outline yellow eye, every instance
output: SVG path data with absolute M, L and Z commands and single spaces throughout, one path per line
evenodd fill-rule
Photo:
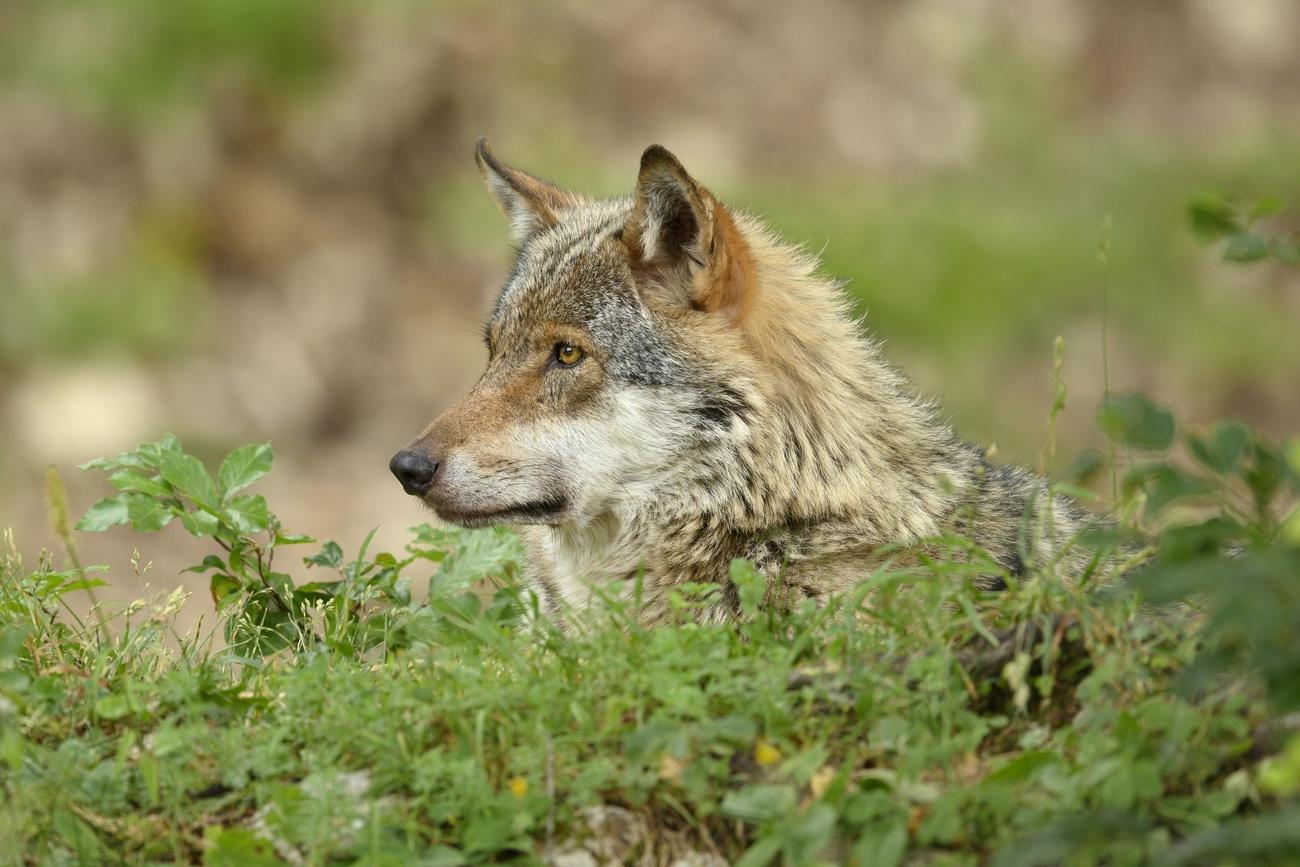
M 583 350 L 569 343 L 561 343 L 556 345 L 555 356 L 559 363 L 565 366 L 571 366 L 575 364 L 583 358 L 584 354 Z

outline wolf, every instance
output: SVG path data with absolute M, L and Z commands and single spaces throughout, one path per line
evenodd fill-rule
M 505 164 L 479 139 L 475 160 L 489 192 L 509 222 L 517 253 L 483 331 L 489 361 L 479 382 L 390 460 L 390 468 L 406 492 L 421 499 L 444 520 L 465 527 L 516 526 L 527 550 L 527 578 L 547 613 L 562 623 L 610 589 L 638 600 L 637 617 L 651 626 L 669 616 L 674 589 L 689 581 L 722 588 L 697 614 L 701 622 L 725 622 L 741 614 L 739 591 L 728 578 L 733 560 L 746 559 L 767 579 L 768 604 L 822 603 L 862 582 L 885 564 L 904 565 L 932 556 L 935 538 L 957 533 L 988 553 L 977 581 L 997 589 L 1007 577 L 1048 565 L 1066 572 L 1082 570 L 1087 556 L 1071 543 L 1085 522 L 1083 511 L 1026 470 L 992 464 L 984 451 L 962 441 L 929 402 L 917 396 L 852 315 L 840 283 L 821 274 L 814 256 L 780 239 L 757 219 L 723 204 L 660 145 L 644 150 L 632 196 L 597 201 Z

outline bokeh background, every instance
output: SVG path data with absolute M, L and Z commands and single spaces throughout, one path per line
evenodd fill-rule
M 1098 443 L 1092 418 L 1103 387 L 1103 321 L 1113 388 L 1145 390 L 1194 423 L 1233 414 L 1277 437 L 1300 429 L 1300 277 L 1280 264 L 1234 267 L 1187 232 L 1187 198 L 1213 188 L 1248 201 L 1274 194 L 1292 206 L 1271 220 L 1274 232 L 1295 231 L 1300 207 L 1300 8 L 1293 0 L 970 0 L 762 2 L 675 0 L 521 3 L 301 0 L 135 0 L 117 3 L 0 0 L 0 527 L 13 526 L 27 556 L 54 544 L 41 494 L 46 466 L 60 467 L 78 511 L 105 493 L 102 479 L 80 475 L 74 465 L 171 431 L 210 460 L 243 441 L 272 440 L 277 468 L 263 488 L 287 527 L 354 546 L 375 525 L 382 545 L 400 546 L 406 527 L 427 519 L 388 476 L 386 460 L 475 379 L 485 359 L 478 328 L 509 263 L 505 224 L 482 190 L 471 156 L 475 136 L 486 132 L 503 159 L 593 195 L 630 192 L 641 149 L 660 141 L 727 202 L 764 215 L 785 234 L 823 252 L 895 359 L 973 441 L 998 443 L 1001 458 L 1040 466 L 1052 395 L 1052 339 L 1064 337 L 1067 410 L 1057 423 L 1060 454 Z M 178 526 L 147 538 L 122 530 L 82 539 L 84 559 L 111 564 L 115 599 L 174 586 L 198 550 Z M 155 566 L 141 577 L 129 565 L 133 546 Z M 1109 262 L 1097 254 L 1110 215 Z

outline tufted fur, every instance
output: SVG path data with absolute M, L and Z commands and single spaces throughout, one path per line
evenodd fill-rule
M 723 621 L 737 612 L 737 596 L 728 583 L 730 561 L 746 557 L 771 578 L 774 603 L 825 597 L 855 585 L 884 561 L 884 546 L 912 546 L 905 562 L 940 533 L 960 532 L 988 551 L 1003 571 L 1015 574 L 1050 558 L 1079 570 L 1082 556 L 1067 545 L 1083 521 L 1081 513 L 1063 498 L 1049 499 L 1045 481 L 1018 469 L 990 466 L 982 451 L 960 441 L 860 331 L 837 284 L 817 273 L 815 259 L 776 238 L 755 219 L 727 209 L 658 145 L 645 151 L 633 197 L 594 202 L 500 163 L 480 139 L 476 159 L 491 193 L 511 221 L 518 255 L 484 330 L 490 356 L 485 374 L 471 392 L 437 418 L 412 446 L 439 466 L 426 500 L 443 518 L 469 526 L 502 523 L 518 526 L 528 549 L 531 580 L 551 613 L 586 605 L 596 587 L 641 576 L 644 621 L 655 622 L 666 610 L 668 588 L 683 582 L 721 582 L 725 591 L 703 619 Z M 585 353 L 572 367 L 559 362 L 556 347 L 568 343 Z M 1002 576 L 992 567 L 981 580 L 996 587 Z

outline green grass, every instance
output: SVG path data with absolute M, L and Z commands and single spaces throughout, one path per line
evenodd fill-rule
M 1300 444 L 1283 454 L 1237 423 L 1204 434 L 1180 433 L 1162 408 L 1134 395 L 1111 403 L 1100 416 L 1106 430 L 1145 458 L 1124 474 L 1121 514 L 1140 515 L 1155 538 L 1135 576 L 1096 573 L 1082 586 L 1060 582 L 1049 569 L 995 593 L 973 589 L 970 557 L 942 557 L 908 573 L 884 568 L 847 599 L 782 615 L 764 608 L 764 580 L 739 560 L 731 570 L 745 615 L 732 627 L 699 627 L 692 615 L 719 587 L 683 585 L 674 622 L 651 631 L 636 624 L 634 602 L 609 601 L 580 616 L 573 634 L 557 632 L 518 583 L 519 551 L 510 533 L 416 529 L 405 552 L 344 555 L 339 546 L 288 533 L 250 487 L 272 467 L 269 445 L 239 448 L 212 474 L 171 437 L 92 465 L 119 491 L 91 508 L 78 526 L 156 531 L 174 520 L 213 545 L 195 577 L 213 597 L 224 650 L 208 634 L 175 635 L 176 594 L 80 621 L 67 604 L 70 594 L 94 591 L 96 571 L 81 567 L 57 474 L 49 486 L 55 527 L 67 542 L 67 567 L 22 562 L 10 537 L 0 587 L 0 854 L 4 863 L 407 864 L 529 863 L 584 844 L 624 862 L 667 863 L 688 850 L 743 864 L 1271 864 L 1300 859 L 1300 738 L 1286 714 L 1300 707 L 1300 512 Z M 611 809 L 641 831 L 593 843 L 592 808 Z M 428 595 L 413 599 L 411 581 L 429 576 Z M 1171 462 L 1168 450 L 1180 443 L 1194 459 Z

